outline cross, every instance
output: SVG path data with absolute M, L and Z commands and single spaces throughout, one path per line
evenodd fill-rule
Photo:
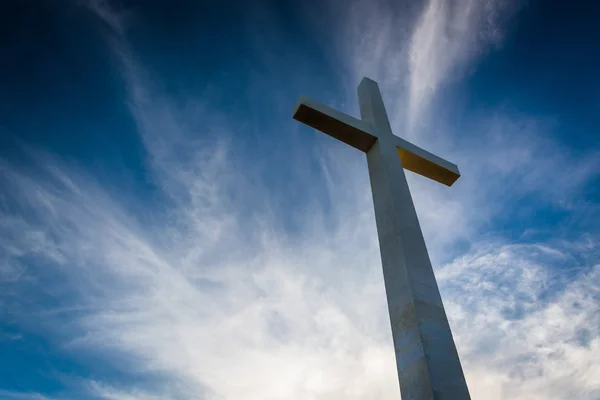
M 393 134 L 378 85 L 371 79 L 363 78 L 358 88 L 361 119 L 355 118 L 307 98 L 302 95 L 294 108 L 294 119 L 331 136 L 366 153 L 376 220 L 387 300 L 391 324 L 401 396 L 403 400 L 468 400 L 470 396 L 419 223 L 404 171 L 406 169 L 451 187 L 460 176 L 457 166 L 424 150 Z

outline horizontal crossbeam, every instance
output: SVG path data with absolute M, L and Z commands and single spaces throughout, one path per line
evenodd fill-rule
M 294 108 L 293 118 L 351 146 L 366 153 L 370 150 L 378 137 L 388 132 L 378 132 L 377 128 L 366 122 L 336 110 L 304 96 L 301 96 Z M 409 142 L 394 135 L 390 132 L 394 139 L 400 159 L 404 168 L 408 170 L 448 186 L 452 185 L 460 176 L 457 166 Z

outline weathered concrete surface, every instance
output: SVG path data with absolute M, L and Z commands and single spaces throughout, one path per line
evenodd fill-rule
M 357 88 L 362 120 L 357 119 L 302 97 L 296 106 L 294 118 L 359 149 L 366 152 L 375 211 L 389 312 L 396 357 L 402 400 L 465 400 L 470 398 L 463 372 L 453 339 L 404 172 L 403 161 L 411 165 L 408 169 L 450 186 L 460 175 L 456 166 L 393 135 L 377 83 L 365 77 Z

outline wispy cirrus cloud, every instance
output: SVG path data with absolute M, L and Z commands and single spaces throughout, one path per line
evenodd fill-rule
M 21 244 L 20 254 L 49 262 L 55 248 L 62 248 L 63 261 L 47 265 L 63 284 L 53 289 L 62 295 L 65 305 L 78 303 L 84 312 L 68 313 L 68 329 L 58 329 L 54 311 L 34 302 L 36 322 L 69 343 L 66 352 L 85 352 L 105 361 L 120 360 L 116 368 L 159 377 L 152 388 L 113 386 L 108 383 L 90 385 L 88 395 L 107 399 L 166 398 L 277 398 L 367 398 L 374 393 L 389 399 L 398 397 L 384 297 L 368 200 L 339 211 L 346 223 L 328 231 L 314 230 L 307 240 L 294 243 L 265 220 L 261 229 L 252 232 L 261 236 L 261 244 L 243 247 L 245 258 L 216 257 L 208 261 L 200 257 L 188 265 L 192 245 L 225 254 L 228 246 L 201 239 L 214 228 L 208 216 L 216 212 L 208 206 L 196 206 L 206 217 L 189 235 L 198 241 L 176 243 L 172 225 L 139 227 L 126 210 L 94 188 L 93 181 L 71 169 L 40 180 L 35 200 L 29 199 L 33 208 L 42 209 L 41 198 L 56 211 L 55 218 L 22 223 L 21 230 L 46 232 L 46 251 L 28 255 L 27 241 Z M 534 398 L 559 393 L 564 397 L 592 398 L 599 385 L 592 371 L 598 340 L 593 331 L 597 325 L 598 267 L 580 264 L 567 249 L 537 245 L 480 244 L 464 256 L 438 270 L 438 277 L 473 396 L 494 393 L 495 398 Z M 234 226 L 224 226 L 219 232 L 226 241 L 244 245 L 243 234 Z M 25 178 L 15 176 L 15 196 L 31 196 Z M 558 265 L 579 269 L 570 279 L 549 267 Z M 350 198 L 353 188 L 338 186 L 338 196 Z M 43 163 L 56 171 L 60 164 Z M 67 191 L 61 184 L 66 181 L 72 183 Z M 44 276 L 35 268 L 30 275 Z
M 448 312 L 452 315 L 452 328 L 459 332 L 458 341 L 473 397 L 484 397 L 492 399 L 519 398 L 536 399 L 551 398 L 595 398 L 600 392 L 599 371 L 594 356 L 600 349 L 600 338 L 597 331 L 600 321 L 600 312 L 597 306 L 600 294 L 600 265 L 582 265 L 569 253 L 560 248 L 537 245 L 495 244 L 479 248 L 445 266 L 438 275 L 444 287 Z
M 408 63 L 410 75 L 408 117 L 409 129 L 414 125 L 425 111 L 426 107 L 439 86 L 458 74 L 471 62 L 489 48 L 499 44 L 504 36 L 504 24 L 508 14 L 513 12 L 517 4 L 511 1 L 499 0 L 482 2 L 470 0 L 429 0 L 412 33 L 408 58 Z
M 496 0 L 481 2 L 469 0 L 429 0 L 417 2 L 380 0 L 376 1 L 353 1 L 341 6 L 334 2 L 330 6 L 328 17 L 337 16 L 340 27 L 337 42 L 341 50 L 333 54 L 344 56 L 348 61 L 348 94 L 354 96 L 356 83 L 365 75 L 378 81 L 384 93 L 389 114 L 397 134 L 414 138 L 423 133 L 419 125 L 428 117 L 428 106 L 438 90 L 442 85 L 462 78 L 470 65 L 491 49 L 501 44 L 507 30 L 507 22 L 521 5 L 516 1 Z

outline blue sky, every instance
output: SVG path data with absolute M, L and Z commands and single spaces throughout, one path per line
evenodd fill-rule
M 301 93 L 358 117 L 356 86 L 364 75 L 378 81 L 396 134 L 457 164 L 463 175 L 451 189 L 408 172 L 408 179 L 473 399 L 598 399 L 600 395 L 600 248 L 600 119 L 597 6 L 581 3 L 453 0 L 397 1 L 373 0 L 285 2 L 263 0 L 226 2 L 61 0 L 53 2 L 8 0 L 1 4 L 0 128 L 0 399 L 62 400 L 213 399 L 399 399 L 365 155 L 291 119 L 292 107 Z

